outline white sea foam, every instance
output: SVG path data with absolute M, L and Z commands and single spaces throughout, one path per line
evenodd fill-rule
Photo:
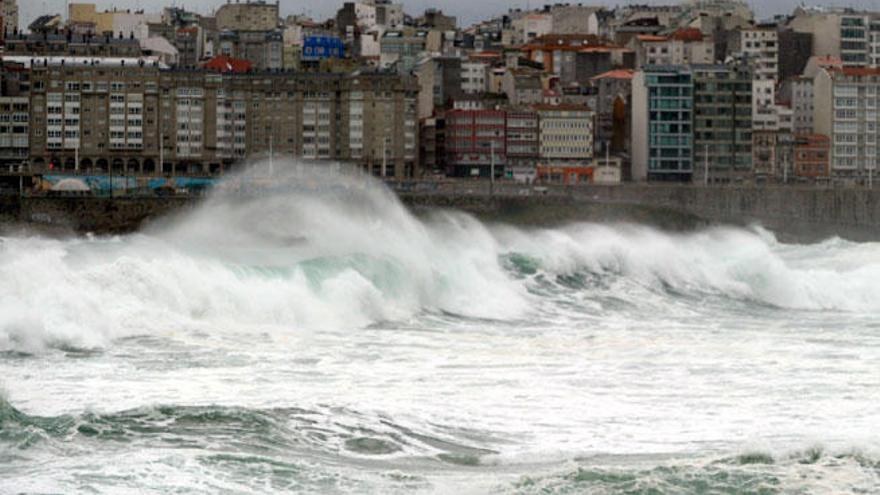
M 833 239 L 808 246 L 781 244 L 767 231 L 724 228 L 672 234 L 641 226 L 578 224 L 543 230 L 483 224 L 467 214 L 446 211 L 415 218 L 388 192 L 357 177 L 321 177 L 301 170 L 275 178 L 272 194 L 239 196 L 234 183 L 197 209 L 129 237 L 58 239 L 11 237 L 0 243 L 0 379 L 9 392 L 0 423 L 0 457 L 12 450 L 0 491 L 208 491 L 437 492 L 620 491 L 634 487 L 675 492 L 686 480 L 722 492 L 769 482 L 778 491 L 876 492 L 878 362 L 880 351 L 876 324 L 880 246 Z M 812 465 L 811 456 L 790 454 L 820 444 L 827 453 Z
M 0 349 L 35 351 L 45 346 L 100 347 L 119 337 L 194 329 L 257 328 L 275 327 L 290 330 L 361 328 L 383 320 L 404 320 L 425 311 L 442 311 L 463 316 L 507 320 L 521 318 L 545 304 L 502 267 L 499 257 L 513 253 L 537 260 L 540 270 L 552 276 L 584 272 L 607 277 L 621 277 L 648 287 L 667 287 L 682 293 L 715 294 L 788 308 L 869 311 L 880 309 L 880 247 L 832 240 L 815 246 L 783 246 L 766 232 L 719 228 L 697 233 L 667 234 L 647 227 L 577 224 L 555 229 L 524 230 L 511 227 L 488 227 L 463 213 L 445 212 L 420 219 L 411 215 L 389 192 L 364 177 L 335 175 L 320 168 L 288 165 L 287 173 L 274 176 L 270 191 L 242 199 L 236 186 L 228 186 L 199 208 L 141 234 L 119 238 L 55 240 L 39 238 L 8 238 L 0 247 Z M 258 167 L 243 176 L 242 182 L 251 183 L 266 170 Z

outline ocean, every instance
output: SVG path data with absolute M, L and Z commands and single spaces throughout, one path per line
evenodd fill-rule
M 833 239 L 811 245 L 783 244 L 766 230 L 719 227 L 672 234 L 641 225 L 580 223 L 528 228 L 484 222 L 455 210 L 412 214 L 382 187 L 356 178 L 310 178 L 307 188 L 274 187 L 254 196 L 218 193 L 201 206 L 127 236 L 47 237 L 24 231 L 0 237 L 0 493 L 354 493 L 827 494 L 880 493 L 880 245 Z

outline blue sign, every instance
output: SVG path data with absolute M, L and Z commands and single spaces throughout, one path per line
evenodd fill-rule
M 305 36 L 303 43 L 303 60 L 317 60 L 335 58 L 343 58 L 345 53 L 344 42 L 339 37 L 331 36 L 316 36 Z

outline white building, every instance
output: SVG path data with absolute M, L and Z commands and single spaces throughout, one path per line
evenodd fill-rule
M 813 83 L 812 79 L 804 77 L 798 77 L 790 80 L 791 102 L 791 106 L 793 113 L 793 125 L 794 133 L 799 134 L 813 134 L 813 112 L 814 108 L 813 97 Z
M 176 152 L 178 157 L 198 157 L 202 154 L 204 143 L 204 103 L 205 89 L 200 87 L 179 87 L 175 98 L 177 128 L 176 133 Z M 114 126 L 111 115 L 111 149 L 114 141 L 113 132 Z M 111 114 L 113 113 L 113 101 L 111 97 Z
M 487 65 L 482 62 L 467 61 L 463 61 L 461 65 L 461 81 L 462 91 L 466 94 L 476 94 L 485 93 L 487 89 Z
M 759 80 L 776 80 L 778 76 L 778 63 L 779 53 L 778 34 L 775 27 L 761 28 L 741 29 L 738 49 L 740 54 L 748 58 L 754 70 L 755 78 Z
M 854 68 L 848 67 L 841 69 L 822 69 L 815 78 L 813 90 L 814 102 L 813 123 L 816 134 L 825 134 L 831 138 L 831 170 L 833 176 L 860 180 L 876 173 L 878 162 L 878 131 L 880 131 L 880 68 Z

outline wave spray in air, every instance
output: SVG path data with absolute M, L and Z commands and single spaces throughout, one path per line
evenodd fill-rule
M 197 210 L 138 235 L 121 238 L 57 240 L 20 238 L 4 239 L 0 273 L 6 282 L 0 289 L 0 348 L 33 349 L 47 343 L 88 347 L 105 345 L 113 338 L 144 333 L 174 325 L 249 326 L 275 325 L 291 328 L 358 328 L 381 321 L 405 319 L 423 311 L 438 311 L 469 317 L 509 320 L 520 318 L 543 303 L 529 289 L 536 275 L 551 282 L 576 276 L 606 283 L 623 279 L 624 292 L 615 295 L 637 304 L 673 294 L 715 295 L 798 309 L 874 310 L 880 306 L 880 258 L 873 249 L 836 240 L 810 247 L 781 247 L 768 233 L 721 229 L 677 236 L 642 227 L 583 224 L 554 229 L 519 230 L 513 227 L 486 226 L 466 214 L 448 211 L 415 218 L 386 188 L 361 176 L 341 175 L 314 166 L 296 166 L 261 189 L 242 193 L 240 184 L 266 172 L 258 167 L 230 182 Z

